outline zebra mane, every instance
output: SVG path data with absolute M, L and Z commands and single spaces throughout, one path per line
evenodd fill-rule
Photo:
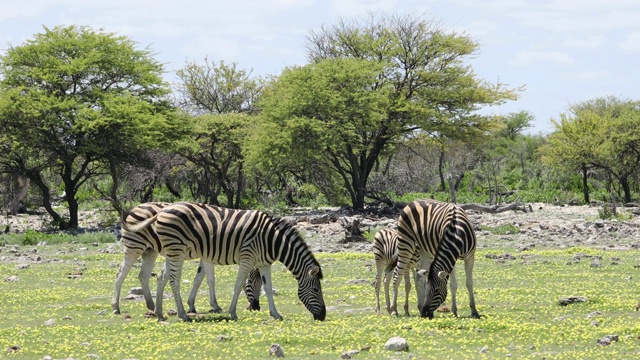
M 272 223 L 276 229 L 284 234 L 287 234 L 287 238 L 291 241 L 292 245 L 294 244 L 302 248 L 308 252 L 309 256 L 313 263 L 313 265 L 317 266 L 320 270 L 318 275 L 321 280 L 323 277 L 322 268 L 313 253 L 304 239 L 296 227 L 292 223 L 281 217 L 273 217 L 267 214 L 267 217 Z

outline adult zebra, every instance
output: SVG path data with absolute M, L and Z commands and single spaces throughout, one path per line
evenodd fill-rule
M 476 239 L 472 226 L 463 209 L 454 204 L 440 202 L 433 200 L 416 200 L 405 207 L 400 215 L 398 222 L 398 260 L 394 275 L 394 289 L 391 310 L 397 314 L 397 295 L 399 284 L 398 279 L 405 274 L 416 251 L 420 252 L 420 260 L 416 268 L 423 269 L 429 269 L 426 275 L 426 284 L 423 276 L 418 276 L 416 283 L 421 316 L 433 319 L 433 313 L 446 299 L 448 278 L 451 277 L 452 313 L 457 316 L 456 294 L 457 284 L 454 268 L 457 259 L 463 259 L 465 264 L 466 284 L 468 290 L 472 317 L 480 318 L 475 306 L 472 274 L 475 257 Z
M 274 219 L 259 211 L 230 209 L 203 204 L 189 203 L 176 203 L 165 207 L 156 215 L 135 225 L 124 224 L 129 231 L 139 231 L 154 223 L 160 244 L 168 261 L 158 281 L 157 293 L 161 295 L 166 282 L 170 281 L 179 317 L 186 321 L 190 321 L 183 306 L 180 294 L 180 279 L 184 260 L 201 258 L 204 266 L 239 264 L 234 294 L 229 310 L 232 319 L 237 319 L 236 306 L 240 291 L 251 269 L 257 267 L 264 283 L 265 292 L 269 303 L 270 315 L 277 319 L 282 319 L 275 307 L 273 299 L 271 277 L 271 264 L 277 260 L 282 262 L 292 273 L 298 282 L 298 296 L 307 309 L 311 312 L 316 320 L 325 320 L 326 310 L 321 289 L 322 272 L 319 264 L 297 230 L 291 225 L 280 219 Z M 157 296 L 156 307 L 158 318 L 162 321 L 162 296 Z
M 122 284 L 138 258 L 142 257 L 141 269 L 138 277 L 141 285 L 147 308 L 151 311 L 155 311 L 155 306 L 150 291 L 149 282 L 157 257 L 163 251 L 157 235 L 153 227 L 149 226 L 136 231 L 129 231 L 123 227 L 120 240 L 124 248 L 124 255 L 123 262 L 117 273 L 114 294 L 112 301 L 113 314 L 120 314 L 119 302 Z M 223 311 L 218 304 L 215 293 L 215 278 L 213 266 L 207 267 L 200 263 L 188 301 L 189 311 L 195 313 L 195 297 L 206 273 L 208 281 L 210 304 L 214 313 Z M 160 210 L 169 205 L 169 203 L 159 202 L 150 202 L 138 205 L 130 210 L 123 223 L 131 225 L 155 216 Z M 259 301 L 260 290 L 262 283 L 259 272 L 255 268 L 250 274 L 245 286 L 245 292 L 249 302 L 248 309 L 253 310 L 260 310 Z
M 384 228 L 377 231 L 374 237 L 373 244 L 373 252 L 377 271 L 375 283 L 376 303 L 376 313 L 380 316 L 380 300 L 379 296 L 382 277 L 384 271 L 384 286 L 386 306 L 387 311 L 391 314 L 390 304 L 389 287 L 393 272 L 396 266 L 398 257 L 397 246 L 397 231 L 390 229 Z M 404 308 L 406 317 L 410 315 L 409 310 L 409 295 L 411 288 L 410 272 L 405 272 L 404 276 L 405 280 L 405 301 Z M 419 259 L 417 255 L 412 259 L 412 263 L 408 268 L 413 269 L 415 264 Z

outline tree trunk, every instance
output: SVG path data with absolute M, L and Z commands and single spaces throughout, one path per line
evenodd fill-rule
M 627 174 L 619 178 L 619 181 L 621 185 L 624 195 L 624 202 L 627 203 L 631 202 L 631 192 Z
M 583 193 L 585 204 L 589 204 L 590 203 L 589 194 L 588 181 L 587 174 L 588 170 L 585 163 L 583 163 L 582 166 L 582 177 Z
M 445 152 L 441 150 L 440 152 L 438 168 L 441 186 L 441 191 L 446 191 L 446 186 L 444 174 L 444 168 Z
M 61 230 L 67 230 L 67 224 L 61 216 L 52 208 L 51 203 L 50 191 L 49 187 L 45 184 L 41 177 L 39 173 L 30 172 L 26 176 L 41 190 L 42 198 L 42 205 L 50 216 L 52 217 L 54 223 L 58 225 Z
M 244 184 L 243 165 L 241 162 L 239 165 L 238 174 L 236 182 L 236 189 L 235 202 L 234 206 L 237 210 L 241 208 L 241 201 L 243 188 Z
M 29 187 L 30 185 L 30 178 L 18 175 L 15 179 L 16 179 L 17 190 L 15 196 L 11 200 L 8 205 L 8 213 L 12 215 L 26 212 L 26 207 Z
M 452 174 L 450 174 L 449 179 L 449 187 L 450 193 L 451 203 L 456 203 L 456 188 L 454 185 L 454 178 Z

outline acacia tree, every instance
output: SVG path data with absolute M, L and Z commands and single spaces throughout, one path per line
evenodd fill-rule
M 543 148 L 544 154 L 543 160 L 555 166 L 566 169 L 580 169 L 583 177 L 583 189 L 585 202 L 589 202 L 589 193 L 587 177 L 588 169 L 599 169 L 605 172 L 609 178 L 608 185 L 612 186 L 613 179 L 618 182 L 624 194 L 624 201 L 631 202 L 631 189 L 630 182 L 640 162 L 640 103 L 636 101 L 624 100 L 609 96 L 590 100 L 571 105 L 568 113 L 561 114 L 559 121 L 553 121 L 556 131 L 550 135 L 548 144 Z
M 81 26 L 68 26 L 45 30 L 19 46 L 11 46 L 0 58 L 0 125 L 4 147 L 0 156 L 0 171 L 25 176 L 41 190 L 45 208 L 61 229 L 78 227 L 78 211 L 77 190 L 89 179 L 98 175 L 107 174 L 145 149 L 169 141 L 181 132 L 179 122 L 171 121 L 173 113 L 164 98 L 169 92 L 168 86 L 162 79 L 162 65 L 153 59 L 149 49 L 138 50 L 131 39 Z M 48 172 L 58 176 L 63 185 L 69 212 L 68 220 L 53 210 L 50 199 L 51 179 L 47 177 Z
M 366 21 L 342 20 L 335 26 L 324 27 L 309 35 L 307 47 L 310 65 L 286 69 L 265 94 L 261 105 L 264 111 L 264 121 L 278 124 L 268 138 L 287 136 L 294 136 L 285 155 L 286 159 L 305 157 L 322 163 L 340 176 L 354 208 L 363 209 L 367 188 L 367 181 L 380 155 L 387 146 L 403 137 L 422 132 L 438 137 L 464 139 L 477 136 L 492 126 L 492 117 L 478 115 L 475 111 L 486 105 L 498 104 L 508 99 L 516 99 L 517 89 L 504 89 L 503 84 L 489 84 L 476 78 L 471 68 L 464 63 L 464 59 L 474 54 L 478 45 L 466 36 L 447 32 L 421 17 L 405 16 L 371 15 Z
M 227 198 L 226 207 L 239 208 L 245 179 L 242 150 L 242 144 L 250 123 L 249 115 L 256 113 L 256 101 L 262 90 L 262 79 L 252 78 L 251 73 L 237 68 L 236 62 L 229 65 L 222 61 L 218 63 L 205 59 L 204 64 L 189 62 L 177 72 L 180 82 L 177 86 L 177 91 L 180 95 L 180 106 L 192 116 L 191 136 L 178 145 L 177 150 L 181 155 L 197 167 L 195 174 L 198 185 L 197 194 L 209 203 L 219 204 L 218 195 L 222 193 Z

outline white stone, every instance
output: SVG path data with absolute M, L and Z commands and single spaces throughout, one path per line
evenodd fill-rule
M 407 340 L 401 337 L 395 337 L 390 338 L 387 342 L 386 342 L 384 346 L 386 350 L 395 351 L 407 351 L 409 350 L 409 346 Z

